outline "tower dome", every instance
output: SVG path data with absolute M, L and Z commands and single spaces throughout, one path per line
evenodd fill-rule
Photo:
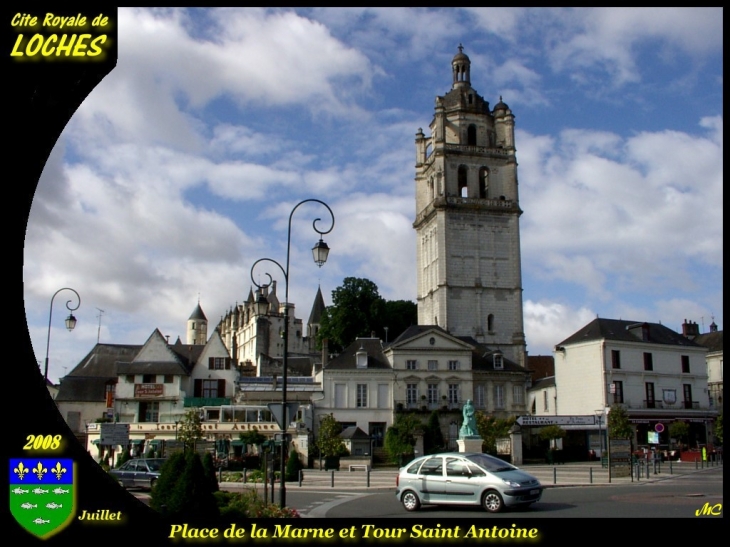
M 463 53 L 463 47 L 460 43 L 458 47 L 459 51 L 454 57 L 452 61 L 453 83 L 453 88 L 461 87 L 470 85 L 470 60 L 468 56 Z

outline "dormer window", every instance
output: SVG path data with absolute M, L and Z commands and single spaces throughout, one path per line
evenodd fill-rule
M 494 367 L 497 370 L 502 370 L 504 367 L 503 359 L 503 355 L 498 349 L 498 351 L 494 353 L 493 359 Z
M 356 356 L 356 368 L 360 369 L 363 368 L 367 368 L 368 357 L 367 353 L 363 347 L 361 346 L 359 350 L 357 351 Z

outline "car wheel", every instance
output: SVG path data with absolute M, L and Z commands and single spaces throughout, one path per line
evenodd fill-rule
M 418 497 L 415 492 L 411 491 L 407 491 L 401 496 L 401 501 L 404 508 L 408 511 L 415 511 L 419 509 L 421 505 L 420 501 Z
M 126 489 L 124 482 L 122 480 L 118 480 L 118 483 L 121 488 Z
M 485 493 L 483 497 L 482 504 L 485 510 L 491 513 L 496 513 L 502 511 L 504 507 L 504 503 L 502 497 L 498 492 L 494 490 L 490 490 Z
M 150 491 L 153 490 L 154 487 L 157 481 L 157 479 L 151 479 L 150 484 Z

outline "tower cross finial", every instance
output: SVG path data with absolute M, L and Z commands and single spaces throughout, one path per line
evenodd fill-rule
M 458 47 L 460 53 L 464 52 L 463 51 L 463 45 L 460 43 Z

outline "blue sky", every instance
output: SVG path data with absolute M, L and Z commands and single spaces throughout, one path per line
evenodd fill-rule
M 327 212 L 309 204 L 296 210 L 292 241 L 290 295 L 298 317 L 307 318 L 319 283 L 329 305 L 331 292 L 348 276 L 371 278 L 385 298 L 416 300 L 414 197 L 415 132 L 431 122 L 435 97 L 451 87 L 451 61 L 460 42 L 472 61 L 471 85 L 494 106 L 501 95 L 516 116 L 516 144 L 519 169 L 525 328 L 530 355 L 550 354 L 553 346 L 597 316 L 659 322 L 679 331 L 684 318 L 698 322 L 705 333 L 713 319 L 722 330 L 723 166 L 722 10 L 718 8 L 648 9 L 524 9 L 518 8 L 428 9 L 364 8 L 342 9 L 119 9 L 119 63 L 82 104 L 61 135 L 40 179 L 28 222 L 23 270 L 28 327 L 39 362 L 44 360 L 50 298 L 59 287 L 73 286 L 82 296 L 76 331 L 68 334 L 63 327 L 65 293 L 55 299 L 49 377 L 54 381 L 74 367 L 96 342 L 142 344 L 156 327 L 173 340 L 185 337 L 186 321 L 199 299 L 211 325 L 249 293 L 251 264 L 262 256 L 285 262 L 288 214 L 300 199 L 315 198 L 328 202 L 336 217 L 335 228 L 325 239 L 333 251 L 321 270 L 312 262 L 310 250 L 318 238 L 310 223 Z

